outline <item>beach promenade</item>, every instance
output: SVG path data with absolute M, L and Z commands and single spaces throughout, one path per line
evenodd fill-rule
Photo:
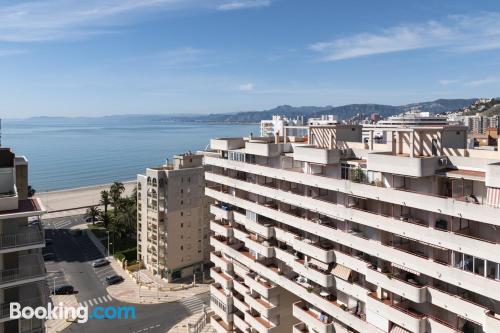
M 103 190 L 109 190 L 111 184 L 100 185 L 70 189 L 36 193 L 35 196 L 41 199 L 48 213 L 54 213 L 72 210 L 82 210 L 83 213 L 88 206 L 99 205 L 100 193 Z M 127 196 L 131 194 L 136 183 L 135 181 L 122 182 L 125 186 L 125 191 L 123 195 Z

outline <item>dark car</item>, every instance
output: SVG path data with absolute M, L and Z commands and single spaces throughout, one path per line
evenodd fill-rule
M 92 265 L 95 268 L 105 266 L 109 264 L 110 263 L 107 259 L 103 258 L 101 259 L 99 259 L 93 262 Z
M 47 254 L 43 254 L 43 257 L 44 261 L 51 261 L 56 259 L 56 257 L 55 253 L 45 253 Z
M 74 292 L 74 287 L 70 285 L 61 285 L 54 290 L 54 294 L 57 295 L 65 295 L 73 294 Z
M 117 284 L 123 281 L 124 280 L 123 277 L 122 277 L 118 275 L 112 275 L 114 276 L 110 276 L 106 277 L 106 281 L 108 285 L 112 285 Z

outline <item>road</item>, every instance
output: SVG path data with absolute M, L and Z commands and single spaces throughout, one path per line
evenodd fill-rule
M 52 244 L 45 249 L 44 253 L 56 253 L 56 259 L 46 262 L 48 274 L 47 282 L 50 289 L 65 284 L 70 284 L 75 287 L 77 300 L 80 304 L 89 306 L 89 311 L 97 305 L 104 306 L 128 306 L 132 304 L 119 302 L 107 294 L 105 282 L 105 276 L 116 274 L 110 266 L 93 269 L 92 262 L 103 256 L 85 233 L 81 234 L 69 228 L 79 224 L 85 223 L 82 216 L 75 217 L 59 218 L 44 220 L 44 224 L 46 231 L 46 238 L 52 239 Z M 76 323 L 71 324 L 64 332 L 89 332 L 152 333 L 163 332 L 192 313 L 200 311 L 203 305 L 209 302 L 208 293 L 179 302 L 149 305 L 135 304 L 136 320 L 90 320 L 89 322 L 80 324 Z

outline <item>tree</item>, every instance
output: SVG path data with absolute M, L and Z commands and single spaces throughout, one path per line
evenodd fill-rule
M 135 232 L 136 228 L 137 220 L 137 210 L 135 202 L 130 198 L 120 200 L 121 204 L 120 202 L 118 213 L 115 219 L 115 222 L 121 225 L 123 225 L 127 233 L 131 235 Z
M 97 206 L 93 206 L 88 208 L 85 215 L 86 217 L 91 219 L 92 220 L 92 224 L 94 224 L 96 219 L 100 216 L 100 210 Z
M 133 189 L 131 194 L 129 198 L 132 200 L 133 200 L 134 204 L 137 205 L 137 196 L 138 190 L 136 185 Z
M 113 214 L 116 219 L 116 217 L 118 212 L 117 211 L 120 201 L 122 193 L 126 190 L 125 189 L 124 184 L 120 182 L 114 182 L 111 186 L 110 190 L 109 192 L 111 197 L 112 203 L 114 209 Z
M 107 230 L 109 222 L 108 210 L 108 206 L 109 206 L 111 202 L 109 192 L 105 190 L 101 191 L 101 196 L 100 203 L 103 207 L 104 205 L 104 211 L 102 215 L 102 219 L 105 227 Z
M 28 185 L 27 191 L 28 193 L 28 197 L 33 197 L 35 195 L 36 191 L 31 185 Z

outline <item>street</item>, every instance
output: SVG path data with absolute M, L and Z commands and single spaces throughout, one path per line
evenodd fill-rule
M 208 293 L 178 302 L 159 304 L 133 304 L 120 302 L 114 299 L 107 293 L 106 288 L 105 277 L 116 273 L 110 265 L 97 268 L 92 268 L 92 262 L 104 256 L 87 236 L 85 232 L 81 233 L 75 229 L 69 230 L 73 226 L 85 223 L 83 216 L 48 219 L 43 221 L 46 231 L 46 238 L 52 240 L 52 244 L 47 246 L 43 253 L 55 253 L 55 259 L 46 261 L 48 275 L 47 282 L 50 290 L 60 285 L 67 284 L 74 286 L 77 300 L 80 304 L 89 306 L 89 312 L 95 306 L 136 306 L 136 320 L 91 320 L 84 324 L 72 323 L 64 332 L 141 332 L 164 332 L 178 322 L 193 313 L 201 311 L 203 305 L 209 302 Z

